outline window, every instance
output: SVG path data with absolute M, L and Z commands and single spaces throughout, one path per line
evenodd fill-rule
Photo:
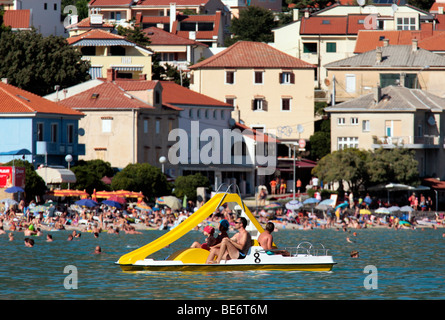
M 161 95 L 159 91 L 155 91 L 155 102 L 156 104 L 160 104 L 161 102 Z
M 355 74 L 347 74 L 345 79 L 346 85 L 346 92 L 349 93 L 355 93 L 356 91 L 356 79 Z
M 235 106 L 235 98 L 231 97 L 226 97 L 225 100 L 226 103 L 232 106 Z
M 58 142 L 58 124 L 51 124 L 51 142 L 55 143 Z
M 221 119 L 225 119 L 225 114 L 224 110 L 221 110 Z
M 197 109 L 197 118 L 200 119 L 201 117 L 201 110 L 199 109 Z
M 399 17 L 398 19 L 397 17 L 397 22 L 396 26 L 397 30 L 417 30 L 416 25 L 416 18 L 412 17 Z
M 94 56 L 96 53 L 96 48 L 93 46 L 84 46 L 86 47 L 82 47 L 81 50 L 82 55 L 87 56 Z
M 44 10 L 47 10 L 48 6 L 48 4 L 46 3 L 44 3 Z
M 330 24 L 330 20 L 322 20 L 322 24 L 325 25 L 329 25 Z
M 234 84 L 235 82 L 235 72 L 233 71 L 226 71 L 226 75 L 225 82 L 227 84 Z
M 333 53 L 337 52 L 336 47 L 336 43 L 334 42 L 329 42 L 327 43 L 326 44 L 326 52 L 329 53 Z
M 263 84 L 263 71 L 255 71 L 254 74 L 254 83 L 257 84 Z
M 345 125 L 345 118 L 338 118 L 337 120 L 337 124 L 340 125 Z
M 193 117 L 193 109 L 189 109 L 189 118 L 192 119 Z
M 42 123 L 37 123 L 37 141 L 44 141 L 44 124 Z
M 160 134 L 160 120 L 156 120 L 155 125 L 155 132 L 156 134 Z
M 110 15 L 110 19 L 113 20 L 121 20 L 121 12 L 117 11 L 119 12 L 111 12 Z
M 306 53 L 316 54 L 317 52 L 317 43 L 303 43 L 303 52 Z
M 111 131 L 112 123 L 112 119 L 102 119 L 102 133 L 110 133 Z
M 350 120 L 350 124 L 353 125 L 358 125 L 359 121 L 357 117 L 352 117 Z
M 144 133 L 148 133 L 149 129 L 149 123 L 148 119 L 144 119 L 143 122 L 144 130 L 143 128 L 144 132 Z
M 256 99 L 252 100 L 252 110 L 257 111 L 267 111 L 267 101 L 263 98 L 254 98 Z
M 358 148 L 358 137 L 338 137 L 337 145 L 337 149 L 340 150 L 342 150 L 348 148 Z
M 291 111 L 291 98 L 281 98 L 281 111 Z
M 291 72 L 283 72 L 279 74 L 279 78 L 280 84 L 294 84 L 295 82 L 295 74 Z
M 67 143 L 71 144 L 74 143 L 74 125 L 70 124 L 68 124 L 67 127 Z
M 369 132 L 370 130 L 370 120 L 363 120 L 362 123 L 362 131 L 365 132 Z
M 57 3 L 54 3 L 54 11 L 57 11 Z

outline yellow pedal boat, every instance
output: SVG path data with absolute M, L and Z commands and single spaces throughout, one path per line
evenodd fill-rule
M 316 247 L 308 242 L 303 242 L 295 247 L 289 247 L 266 251 L 255 241 L 264 230 L 260 224 L 245 205 L 238 193 L 227 192 L 218 192 L 197 211 L 167 233 L 148 244 L 124 255 L 116 263 L 125 271 L 232 271 L 265 270 L 306 271 L 331 271 L 335 263 L 332 256 L 328 255 L 328 250 L 322 245 Z M 242 209 L 241 216 L 245 217 L 249 222 L 246 228 L 252 236 L 252 245 L 244 259 L 222 260 L 220 264 L 205 264 L 210 251 L 199 248 L 186 248 L 174 253 L 165 260 L 154 260 L 147 257 L 177 240 L 196 227 L 222 205 L 229 202 L 237 203 Z

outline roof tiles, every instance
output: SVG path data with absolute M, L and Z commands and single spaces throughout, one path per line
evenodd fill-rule
M 190 69 L 209 68 L 290 68 L 294 69 L 307 68 L 314 68 L 315 66 L 278 50 L 265 43 L 245 41 L 238 41 L 227 49 L 190 67 Z
M 29 9 L 25 10 L 6 10 L 4 13 L 4 18 L 3 16 L 4 24 L 5 26 L 9 26 L 14 29 L 21 29 L 30 28 L 31 26 L 31 13 Z
M 83 116 L 81 112 L 73 110 L 62 105 L 46 99 L 37 95 L 6 83 L 0 82 L 0 114 L 7 113 L 23 113 L 38 114 L 42 113 L 47 114 L 57 114 L 75 116 Z

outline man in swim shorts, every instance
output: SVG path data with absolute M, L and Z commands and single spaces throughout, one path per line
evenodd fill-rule
M 235 223 L 235 228 L 239 231 L 231 238 L 224 238 L 221 243 L 220 249 L 216 263 L 220 263 L 222 259 L 226 260 L 233 259 L 244 259 L 248 251 L 251 246 L 251 236 L 249 232 L 245 229 L 247 225 L 247 220 L 243 217 L 237 219 Z

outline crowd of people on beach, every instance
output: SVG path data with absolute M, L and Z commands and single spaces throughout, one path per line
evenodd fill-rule
M 25 237 L 36 236 L 41 236 L 43 231 L 74 229 L 80 232 L 90 232 L 97 238 L 102 231 L 111 234 L 141 234 L 141 230 L 168 230 L 178 225 L 197 210 L 201 203 L 188 202 L 186 207 L 179 210 L 173 210 L 166 206 L 155 205 L 150 207 L 143 203 L 124 204 L 122 210 L 102 204 L 93 208 L 89 208 L 72 205 L 47 202 L 43 210 L 32 210 L 38 206 L 32 201 L 27 205 L 23 200 L 17 205 L 0 208 L 0 235 L 8 232 L 23 232 Z M 407 215 L 395 215 L 367 213 L 362 213 L 362 208 L 369 208 L 370 200 L 366 197 L 357 201 L 348 202 L 349 199 L 346 194 L 343 200 L 349 203 L 337 209 L 332 208 L 322 211 L 304 207 L 297 210 L 289 210 L 284 206 L 269 210 L 259 207 L 252 211 L 262 225 L 266 225 L 270 221 L 274 223 L 276 229 L 284 228 L 308 230 L 318 228 L 358 229 L 374 227 L 383 227 L 396 229 L 405 228 L 415 228 L 417 223 L 415 214 Z M 207 225 L 218 225 L 219 221 L 226 220 L 232 231 L 235 227 L 238 216 L 237 211 L 224 204 L 207 218 L 201 228 Z M 438 215 L 430 226 L 434 228 L 444 226 L 444 219 Z

